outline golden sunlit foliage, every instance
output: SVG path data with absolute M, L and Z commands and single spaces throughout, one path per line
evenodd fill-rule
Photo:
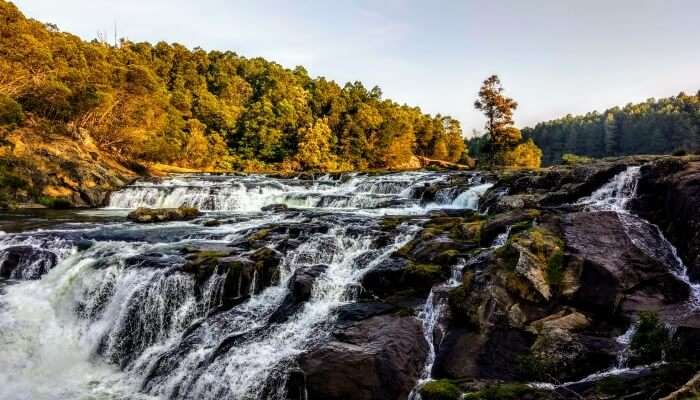
M 96 40 L 86 42 L 53 26 L 25 18 L 13 4 L 0 0 L 0 125 L 42 124 L 78 138 L 88 136 L 102 148 L 121 158 L 200 168 L 270 169 L 275 167 L 327 169 L 400 167 L 416 155 L 456 162 L 465 154 L 459 122 L 447 116 L 423 114 L 420 109 L 383 99 L 380 88 L 367 89 L 358 81 L 341 86 L 323 78 L 311 78 L 303 67 L 289 69 L 261 58 L 246 58 L 231 52 L 192 50 L 178 44 L 156 43 L 137 43 L 126 40 L 111 44 Z

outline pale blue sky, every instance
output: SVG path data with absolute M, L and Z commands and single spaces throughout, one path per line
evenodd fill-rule
M 484 119 L 473 109 L 472 104 L 482 80 L 493 72 L 500 75 L 508 94 L 521 104 L 515 115 L 518 125 L 527 126 L 542 120 L 658 97 L 674 95 L 682 90 L 695 93 L 700 87 L 700 0 L 623 0 L 397 1 L 337 1 L 113 0 L 14 0 L 22 11 L 32 18 L 56 24 L 62 29 L 92 40 L 100 30 L 111 32 L 115 20 L 120 35 L 135 41 L 165 41 L 218 50 L 232 50 L 247 57 L 262 56 L 286 66 L 304 65 L 312 76 L 322 75 L 342 83 L 351 80 L 361 80 L 369 87 L 379 84 L 386 97 L 420 107 L 426 112 L 449 114 L 461 120 L 465 134 L 482 127 Z

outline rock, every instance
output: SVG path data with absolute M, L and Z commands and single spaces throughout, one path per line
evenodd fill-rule
M 581 309 L 611 313 L 620 305 L 622 309 L 631 312 L 646 310 L 656 311 L 669 304 L 681 303 L 689 298 L 689 286 L 669 272 L 669 267 L 638 248 L 627 233 L 620 216 L 613 212 L 569 213 L 564 219 L 563 227 L 568 255 L 581 262 L 581 271 L 579 279 L 579 289 L 575 292 L 574 301 Z M 656 241 L 655 237 L 646 239 Z
M 285 204 L 270 204 L 272 205 L 268 205 L 261 207 L 261 211 L 266 212 L 277 212 L 286 211 L 289 207 Z
M 172 208 L 164 208 L 154 209 L 141 207 L 129 213 L 127 217 L 129 220 L 140 223 L 149 223 L 173 221 L 182 221 L 194 219 L 202 214 L 195 208 L 186 207 Z
M 528 354 L 536 336 L 521 330 L 503 327 L 497 327 L 484 332 L 475 332 L 469 329 L 459 328 L 449 330 L 441 343 L 437 352 L 433 372 L 433 377 L 459 380 L 478 379 L 520 380 L 524 375 L 515 362 Z
M 566 384 L 556 390 L 558 398 L 595 400 L 596 399 L 660 399 L 674 391 L 690 380 L 697 371 L 691 365 L 679 363 L 681 364 L 668 364 L 621 371 L 612 375 L 603 375 L 572 383 Z
M 540 381 L 546 381 L 563 382 L 577 380 L 596 372 L 606 370 L 615 363 L 617 352 L 621 350 L 621 346 L 613 339 L 576 334 L 560 329 L 551 329 L 539 335 L 531 347 L 529 356 L 522 359 L 524 372 L 534 379 Z
M 300 357 L 299 363 L 305 377 L 308 400 L 343 400 L 347 399 L 366 400 L 405 399 L 415 385 L 422 370 L 428 348 L 423 336 L 420 322 L 412 317 L 386 314 L 359 321 L 334 332 L 330 339 Z
M 217 220 L 208 220 L 203 223 L 203 226 L 208 227 L 216 227 L 221 225 L 222 223 L 221 221 Z
M 373 295 L 382 298 L 387 298 L 394 295 L 400 294 L 403 296 L 414 296 L 424 298 L 434 285 L 445 280 L 449 277 L 449 272 L 445 269 L 437 265 L 431 264 L 418 264 L 403 258 L 395 257 L 391 257 L 384 260 L 364 274 L 361 283 L 364 289 Z
M 552 330 L 579 331 L 588 327 L 591 323 L 590 318 L 575 310 L 566 309 L 530 323 L 528 330 L 534 333 L 540 333 Z
M 632 210 L 645 219 L 661 227 L 668 238 L 678 249 L 679 254 L 684 260 L 688 268 L 689 275 L 694 279 L 700 279 L 700 206 L 700 161 L 687 161 L 681 158 L 673 157 L 667 157 L 645 165 L 640 170 L 640 177 L 637 188 L 637 197 L 631 203 Z
M 58 260 L 56 254 L 46 250 L 24 245 L 20 245 L 7 248 L 0 250 L 0 277 L 6 278 L 28 280 L 33 280 L 38 279 L 56 265 Z
M 75 243 L 77 250 L 80 251 L 84 251 L 89 249 L 93 246 L 94 242 L 91 240 L 80 240 Z
M 494 215 L 488 218 L 483 225 L 480 233 L 482 246 L 490 246 L 499 234 L 505 233 L 510 227 L 512 235 L 525 228 L 529 228 L 530 222 L 540 215 L 539 211 L 532 209 L 523 209 L 519 208 L 515 210 Z
M 284 322 L 298 310 L 304 302 L 308 301 L 311 296 L 314 283 L 319 276 L 329 267 L 325 265 L 313 265 L 315 266 L 300 267 L 295 270 L 288 283 L 288 287 L 289 291 L 276 311 L 271 315 L 269 322 L 278 323 Z

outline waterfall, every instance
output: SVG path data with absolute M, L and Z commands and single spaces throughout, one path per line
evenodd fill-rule
M 392 229 L 391 235 L 382 230 L 379 217 L 386 214 L 415 215 L 442 208 L 476 208 L 479 196 L 491 186 L 478 177 L 454 189 L 447 182 L 451 174 L 412 172 L 372 176 L 357 174 L 311 180 L 274 178 L 265 176 L 179 176 L 159 182 L 139 182 L 111 195 L 109 206 L 84 222 L 47 222 L 22 233 L 0 233 L 0 265 L 12 263 L 12 281 L 2 281 L 0 295 L 0 398 L 9 400 L 40 399 L 234 399 L 283 398 L 283 393 L 270 393 L 270 381 L 274 381 L 274 390 L 283 390 L 287 372 L 296 358 L 330 334 L 338 306 L 357 301 L 359 283 L 364 273 L 383 261 L 412 239 L 421 224 L 409 220 Z M 247 283 L 232 278 L 230 269 L 203 274 L 185 269 L 192 247 L 212 254 L 223 250 L 243 259 L 256 249 L 242 250 L 253 233 L 271 231 L 262 246 L 281 255 L 274 279 L 266 278 L 261 270 L 253 269 Z M 182 205 L 197 206 L 208 212 L 204 218 L 192 221 L 142 225 L 126 222 L 120 210 L 142 206 L 175 207 Z M 291 291 L 288 286 L 296 271 L 321 265 L 324 269 L 313 282 L 310 298 L 280 321 L 273 318 Z M 445 302 L 432 295 L 421 313 L 426 337 L 433 338 Z M 420 191 L 435 183 L 447 188 L 430 204 L 421 203 Z M 297 210 L 260 212 L 264 205 L 283 203 Z M 461 277 L 459 264 L 447 285 L 456 285 Z M 423 377 L 428 379 L 435 350 L 433 346 Z M 221 224 L 207 227 L 203 221 L 215 217 Z M 289 232 L 278 238 L 278 231 Z
M 667 239 L 659 227 L 631 213 L 628 207 L 630 202 L 636 195 L 640 172 L 640 166 L 632 166 L 616 175 L 608 182 L 589 196 L 580 200 L 576 203 L 584 206 L 587 211 L 613 211 L 617 213 L 628 236 L 634 245 L 646 254 L 668 266 L 671 272 L 679 279 L 687 284 L 691 289 L 691 298 L 688 305 L 691 311 L 700 309 L 700 283 L 695 283 L 691 281 L 687 273 L 687 267 L 678 254 L 676 247 Z
M 459 286 L 462 282 L 463 270 L 466 262 L 461 258 L 459 262 L 451 267 L 451 278 L 445 283 L 432 288 L 418 316 L 422 322 L 423 334 L 425 339 L 428 344 L 428 352 L 420 379 L 407 398 L 410 400 L 421 400 L 418 390 L 420 386 L 431 380 L 432 369 L 436 358 L 436 351 L 444 335 L 443 329 L 440 325 L 440 319 L 446 311 L 448 306 L 446 296 L 436 296 L 436 289 L 444 290 Z
M 640 166 L 632 166 L 616 175 L 607 183 L 591 194 L 591 195 L 580 200 L 576 203 L 586 206 L 586 209 L 594 211 L 606 211 L 627 212 L 628 203 L 635 197 L 640 173 Z
M 368 175 L 350 174 L 340 179 L 334 180 L 329 178 L 314 180 L 272 178 L 258 175 L 240 176 L 183 176 L 160 182 L 138 182 L 111 195 L 108 207 L 112 209 L 131 209 L 139 207 L 150 207 L 163 208 L 185 206 L 196 207 L 204 211 L 256 212 L 266 205 L 284 204 L 290 207 L 303 209 L 314 208 L 337 210 L 365 210 L 373 215 L 392 214 L 419 214 L 431 209 L 448 208 L 464 208 L 475 209 L 479 197 L 493 184 L 483 182 L 480 177 L 470 179 L 469 187 L 463 191 L 456 191 L 452 188 L 439 191 L 435 202 L 423 207 L 414 195 L 421 187 L 442 182 L 449 178 L 448 173 L 408 172 L 383 175 Z

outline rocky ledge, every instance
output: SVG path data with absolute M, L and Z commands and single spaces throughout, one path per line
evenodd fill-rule
M 198 209 L 190 207 L 168 208 L 150 208 L 140 207 L 128 214 L 127 218 L 132 221 L 140 223 L 150 223 L 174 221 L 182 221 L 191 220 L 201 215 Z

